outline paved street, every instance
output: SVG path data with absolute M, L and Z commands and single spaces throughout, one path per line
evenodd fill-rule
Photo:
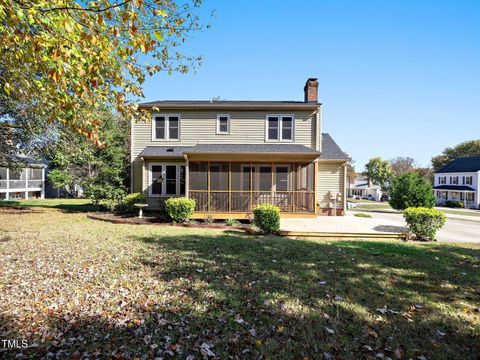
M 353 215 L 356 211 L 348 211 L 346 216 L 340 217 L 319 217 L 311 219 L 281 219 L 281 230 L 298 231 L 338 232 L 351 233 L 357 232 L 364 233 L 372 232 L 377 233 L 393 233 L 406 231 L 406 225 L 402 215 L 394 213 L 368 212 L 373 218 L 360 218 Z M 452 242 L 480 242 L 480 221 L 476 221 L 448 218 L 446 224 L 439 232 L 437 236 L 437 241 Z

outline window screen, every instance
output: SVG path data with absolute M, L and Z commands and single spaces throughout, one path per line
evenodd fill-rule
M 156 134 L 155 134 L 157 139 L 165 139 L 165 117 L 161 116 L 155 118 L 155 130 Z
M 169 139 L 179 139 L 179 118 L 176 116 L 173 116 L 169 117 Z
M 278 140 L 279 138 L 279 118 L 277 117 L 269 117 L 268 120 L 268 139 L 271 140 Z
M 229 117 L 227 116 L 219 116 L 218 119 L 218 132 L 221 133 L 228 133 L 229 131 Z
M 292 140 L 293 136 L 293 121 L 292 117 L 283 117 L 282 120 L 282 140 Z

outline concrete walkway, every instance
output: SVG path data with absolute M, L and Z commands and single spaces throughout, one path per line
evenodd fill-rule
M 396 233 L 407 232 L 406 224 L 401 213 L 368 212 L 373 218 L 363 218 L 354 216 L 355 211 L 347 211 L 347 215 L 342 217 L 331 217 L 323 216 L 315 218 L 287 218 L 281 220 L 281 230 L 290 231 L 315 232 L 368 233 Z M 454 242 L 476 242 L 480 243 L 480 222 L 474 221 L 470 221 L 470 216 L 468 221 L 461 219 L 447 218 L 446 224 L 439 232 L 437 236 L 437 241 Z

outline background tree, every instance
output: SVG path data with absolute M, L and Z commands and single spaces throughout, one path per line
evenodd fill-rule
M 435 204 L 435 199 L 431 184 L 427 179 L 416 173 L 406 173 L 393 178 L 389 191 L 390 200 L 389 203 L 394 209 L 401 210 L 411 207 L 421 207 L 432 208 Z
M 371 159 L 365 166 L 365 170 L 364 174 L 375 184 L 379 185 L 383 188 L 387 188 L 390 181 L 391 181 L 392 173 L 390 168 L 390 164 L 387 160 L 383 160 L 379 157 Z
M 61 187 L 70 192 L 75 185 L 80 185 L 84 190 L 86 196 L 96 203 L 102 200 L 110 200 L 117 203 L 126 193 L 129 183 L 129 146 L 128 142 L 129 122 L 120 116 L 114 116 L 106 110 L 102 110 L 97 113 L 101 124 L 99 128 L 99 138 L 105 146 L 97 147 L 85 137 L 72 131 L 68 128 L 63 128 L 56 145 L 51 151 L 51 160 L 50 164 L 52 169 L 48 176 L 54 187 Z
M 180 2 L 173 0 L 102 0 L 89 2 L 78 0 L 0 0 L 0 87 L 0 91 L 14 103 L 22 106 L 39 121 L 59 122 L 73 128 L 99 145 L 98 130 L 100 122 L 94 111 L 102 106 L 110 111 L 114 110 L 129 120 L 139 114 L 135 102 L 126 100 L 143 97 L 141 86 L 146 77 L 161 71 L 172 72 L 186 72 L 201 61 L 201 57 L 187 57 L 178 50 L 192 31 L 202 29 L 197 13 L 201 0 L 187 0 Z
M 417 166 L 415 161 L 413 158 L 407 157 L 398 157 L 390 160 L 390 167 L 392 172 L 395 176 L 399 176 L 404 173 L 413 172 Z
M 449 147 L 445 148 L 441 154 L 432 158 L 431 160 L 434 171 L 436 171 L 451 161 L 457 158 L 462 157 L 476 156 L 480 156 L 480 139 L 463 142 L 453 147 Z

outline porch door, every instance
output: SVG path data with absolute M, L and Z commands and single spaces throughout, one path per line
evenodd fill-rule
M 160 197 L 164 196 L 167 197 L 185 195 L 185 166 L 177 164 L 165 164 L 156 163 L 150 164 L 149 195 L 151 197 Z

